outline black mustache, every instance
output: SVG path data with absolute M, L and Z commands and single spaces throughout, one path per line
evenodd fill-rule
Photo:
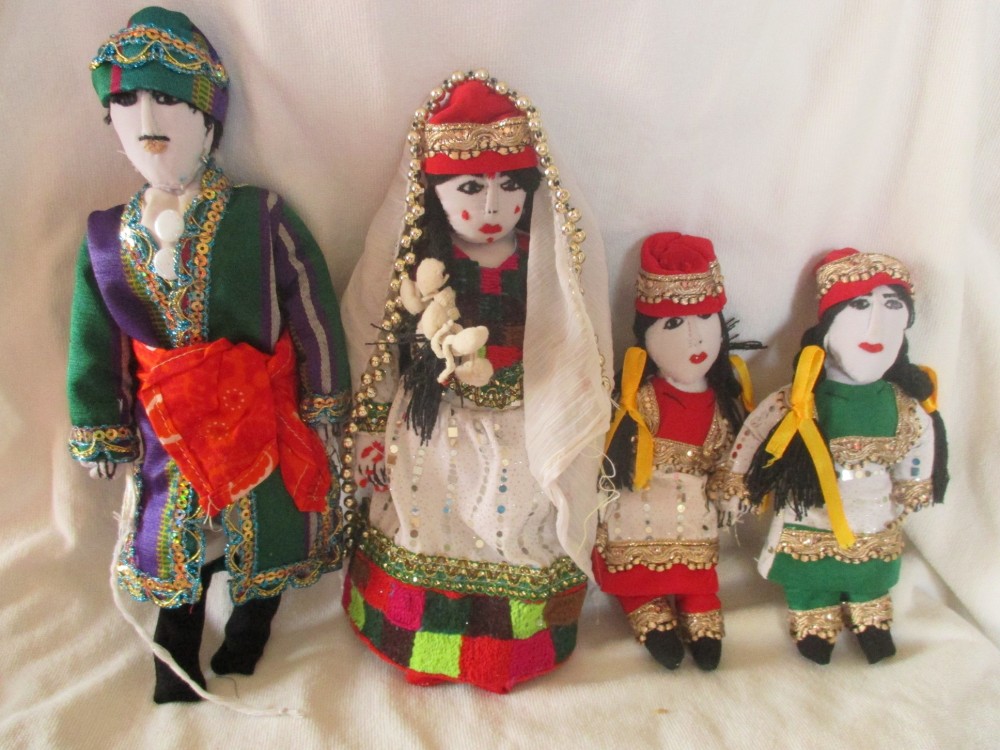
M 160 141 L 169 142 L 169 137 L 162 135 L 141 135 L 138 140 L 143 141 L 149 140 L 150 141 Z

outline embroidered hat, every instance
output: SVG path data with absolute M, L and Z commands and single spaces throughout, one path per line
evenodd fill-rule
M 102 44 L 90 65 L 93 84 L 103 106 L 108 107 L 111 94 L 140 90 L 158 91 L 186 102 L 222 123 L 227 111 L 229 78 L 223 65 L 211 44 L 186 15 L 152 6 L 140 10 L 129 19 L 128 26 L 115 34 Z
M 868 293 L 878 286 L 887 285 L 898 285 L 903 287 L 912 295 L 914 291 L 909 272 L 899 260 L 887 255 L 875 253 L 862 253 L 851 247 L 828 252 L 815 268 L 815 272 L 820 316 L 833 305 Z
M 726 301 L 721 269 L 715 255 L 712 243 L 708 239 L 685 235 L 675 232 L 653 234 L 645 240 L 641 249 L 641 267 L 636 287 L 637 293 L 635 305 L 637 312 L 656 317 L 682 316 L 720 312 Z
M 527 118 L 507 96 L 501 95 L 480 80 L 465 80 L 451 90 L 448 100 L 428 120 L 423 136 L 424 170 L 432 174 L 486 174 L 537 166 L 537 156 L 532 144 Z

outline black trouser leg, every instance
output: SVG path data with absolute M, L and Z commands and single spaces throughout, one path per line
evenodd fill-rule
M 254 599 L 235 607 L 225 627 L 225 637 L 223 643 L 211 660 L 212 670 L 218 675 L 235 673 L 246 675 L 252 675 L 270 636 L 271 622 L 279 607 L 281 595 L 265 599 Z
M 204 688 L 207 684 L 198 662 L 205 617 L 205 602 L 213 570 L 210 564 L 203 567 L 201 575 L 202 583 L 202 593 L 198 603 L 160 610 L 153 638 L 154 642 L 167 649 L 178 664 L 194 682 Z M 193 702 L 201 700 L 200 696 L 164 662 L 154 657 L 155 680 L 154 701 L 159 704 L 173 702 Z

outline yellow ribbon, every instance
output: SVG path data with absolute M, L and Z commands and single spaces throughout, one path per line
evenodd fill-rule
M 638 408 L 637 395 L 641 382 L 647 356 L 644 348 L 632 347 L 626 351 L 623 366 L 621 388 L 620 403 L 607 437 L 605 447 L 606 454 L 613 437 L 625 415 L 629 415 L 637 425 L 636 460 L 633 478 L 633 488 L 642 489 L 648 485 L 652 473 L 653 461 L 653 437 Z
M 745 409 L 749 413 L 755 408 L 753 387 L 751 378 L 745 361 L 737 355 L 730 355 L 729 359 L 732 367 L 735 371 L 741 387 L 741 399 Z
M 796 433 L 801 435 L 815 468 L 833 532 L 841 548 L 849 548 L 856 540 L 846 518 L 831 455 L 814 420 L 815 406 L 813 389 L 823 366 L 825 354 L 820 347 L 810 345 L 802 350 L 793 380 L 790 396 L 790 410 L 782 420 L 769 441 L 765 449 L 772 457 L 767 466 L 771 465 L 783 456 L 788 445 Z
M 938 383 L 936 373 L 931 367 L 920 365 L 919 369 L 925 373 L 929 378 L 932 384 L 932 394 L 926 399 L 921 401 L 921 405 L 924 409 L 926 413 L 931 414 L 937 411 L 937 405 Z

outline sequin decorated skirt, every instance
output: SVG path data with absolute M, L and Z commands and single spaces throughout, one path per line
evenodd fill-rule
M 377 655 L 405 671 L 408 681 L 425 686 L 439 682 L 465 682 L 493 692 L 506 693 L 517 683 L 545 674 L 566 659 L 575 648 L 578 620 L 586 592 L 586 576 L 567 558 L 560 558 L 550 567 L 541 569 L 425 556 L 407 552 L 376 531 L 370 531 L 351 561 L 342 601 L 356 632 Z

